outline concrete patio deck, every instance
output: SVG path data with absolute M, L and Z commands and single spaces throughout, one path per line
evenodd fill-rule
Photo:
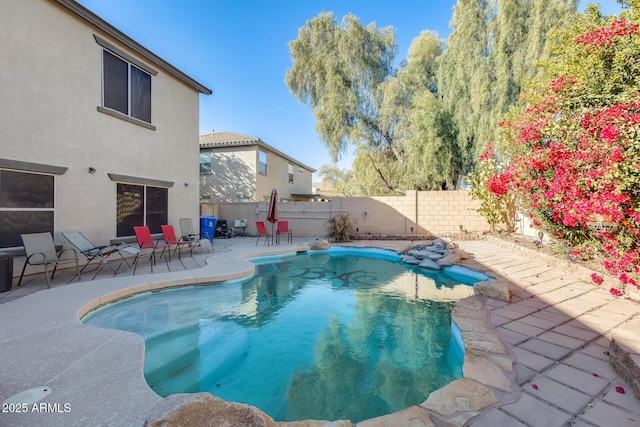
M 131 333 L 88 327 L 78 321 L 78 314 L 111 299 L 135 292 L 166 286 L 226 280 L 249 274 L 253 265 L 242 258 L 252 254 L 304 250 L 313 239 L 296 239 L 295 245 L 255 246 L 255 238 L 214 239 L 214 253 L 201 253 L 159 262 L 151 275 L 149 264 L 142 262 L 134 276 L 130 270 L 115 276 L 106 268 L 92 281 L 90 272 L 81 281 L 71 280 L 74 273 L 64 272 L 53 280 L 51 289 L 47 289 L 43 275 L 30 277 L 20 289 L 0 294 L 0 402 L 21 391 L 40 386 L 51 387 L 51 394 L 41 402 L 50 403 L 48 412 L 0 413 L 0 426 L 100 425 L 119 426 L 142 425 L 149 410 L 161 400 L 144 382 L 142 367 L 144 344 L 141 338 Z M 466 424 L 474 426 L 640 426 L 640 403 L 632 394 L 631 387 L 618 376 L 608 363 L 609 336 L 620 328 L 640 330 L 637 304 L 611 296 L 608 291 L 534 257 L 500 246 L 491 241 L 459 241 L 460 246 L 473 256 L 464 265 L 508 281 L 513 298 L 509 304 L 494 300 L 486 306 L 490 313 L 489 325 L 508 345 L 514 368 L 513 383 L 509 395 L 499 395 L 496 403 L 488 406 Z M 406 425 L 427 426 L 436 424 L 428 415 L 411 415 L 404 418 L 392 415 L 357 423 L 361 427 Z M 354 245 L 399 248 L 410 243 L 399 241 L 359 241 Z M 350 426 L 351 422 L 312 424 Z M 623 386 L 627 393 L 617 393 L 616 386 Z

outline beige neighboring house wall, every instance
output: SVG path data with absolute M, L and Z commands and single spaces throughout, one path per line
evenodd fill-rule
M 121 182 L 167 188 L 168 222 L 177 226 L 181 217 L 191 217 L 198 225 L 199 205 L 197 161 L 198 157 L 199 93 L 210 94 L 210 90 L 155 55 L 73 0 L 4 1 L 0 22 L 0 84 L 2 95 L 0 105 L 0 170 L 53 174 L 55 196 L 54 217 L 54 236 L 57 243 L 66 243 L 59 233 L 66 230 L 79 230 L 95 243 L 104 244 L 116 237 L 116 208 L 117 184 Z M 105 49 L 125 59 L 128 63 L 143 66 L 154 73 L 151 77 L 151 123 L 142 122 L 104 108 L 102 83 L 103 53 Z M 21 225 L 8 222 L 7 206 L 0 206 L 0 233 Z
M 312 175 L 315 170 L 285 154 L 256 137 L 230 132 L 213 133 L 200 136 L 201 162 L 208 163 L 210 157 L 210 169 L 205 165 L 201 165 L 200 190 L 202 203 L 223 203 L 264 201 L 270 197 L 272 189 L 276 188 L 280 200 L 309 200 L 312 196 Z M 261 152 L 266 154 L 266 173 L 260 169 Z

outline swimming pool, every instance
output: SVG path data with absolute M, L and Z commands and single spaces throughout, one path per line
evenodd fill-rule
M 256 259 L 256 274 L 250 279 L 217 286 L 188 287 L 138 295 L 96 310 L 82 320 L 87 324 L 136 332 L 146 340 L 145 376 L 152 389 L 162 396 L 178 392 L 208 391 L 224 399 L 257 406 L 278 421 L 309 419 L 349 419 L 355 422 L 396 411 L 423 402 L 430 393 L 462 375 L 463 350 L 450 316 L 452 303 L 473 292 L 469 284 L 482 279 L 465 275 L 466 271 L 453 269 L 448 273 L 433 273 L 405 267 L 394 252 L 375 250 L 332 249 L 288 257 Z

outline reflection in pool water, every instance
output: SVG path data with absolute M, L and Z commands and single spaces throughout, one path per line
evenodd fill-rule
M 309 419 L 349 419 L 355 422 L 396 411 L 423 402 L 431 392 L 460 377 L 463 353 L 457 339 L 452 339 L 451 308 L 457 299 L 472 294 L 472 287 L 460 282 L 472 283 L 478 280 L 439 273 L 429 273 L 405 268 L 394 256 L 365 252 L 365 256 L 354 256 L 351 251 L 330 251 L 257 262 L 256 273 L 250 280 L 215 286 L 189 287 L 136 296 L 96 310 L 83 320 L 87 324 L 136 332 L 146 340 L 145 376 L 152 389 L 161 396 L 182 392 L 208 391 L 224 399 L 257 406 L 278 421 Z

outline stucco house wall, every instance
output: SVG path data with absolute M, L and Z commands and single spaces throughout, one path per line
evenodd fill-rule
M 315 170 L 292 158 L 266 143 L 259 138 L 230 132 L 214 132 L 200 136 L 200 153 L 210 153 L 210 172 L 201 173 L 200 180 L 201 203 L 226 203 L 263 201 L 269 198 L 272 190 L 276 189 L 281 200 L 292 200 L 298 195 L 312 195 L 312 175 Z M 266 174 L 260 171 L 260 151 L 266 152 Z M 289 182 L 289 164 L 293 170 L 293 182 Z
M 257 201 L 261 201 L 269 198 L 272 190 L 274 188 L 278 191 L 278 195 L 280 199 L 292 200 L 294 194 L 312 194 L 312 171 L 304 168 L 294 161 L 283 157 L 277 153 L 267 149 L 261 148 L 267 152 L 267 174 L 257 174 Z M 289 165 L 293 165 L 293 182 L 289 182 Z
M 214 149 L 202 149 L 211 152 L 211 173 L 200 175 L 201 198 L 208 200 L 240 201 L 242 199 L 249 199 L 254 200 L 256 192 L 257 156 L 256 148 L 251 146 L 241 147 L 222 147 Z
M 198 154 L 199 93 L 211 94 L 210 90 L 174 69 L 165 69 L 162 60 L 151 53 L 146 56 L 122 43 L 120 39 L 112 36 L 113 27 L 71 0 L 6 1 L 0 16 L 0 85 L 3 89 L 0 109 L 0 168 L 21 170 L 23 163 L 67 168 L 64 173 L 55 175 L 55 243 L 65 243 L 59 232 L 67 230 L 78 230 L 97 243 L 107 243 L 116 236 L 116 194 L 117 182 L 144 180 L 168 187 L 168 222 L 176 225 L 182 216 L 197 219 L 199 210 Z M 158 72 L 151 79 L 151 129 L 102 111 L 102 65 L 103 47 L 97 42 L 103 40 Z

